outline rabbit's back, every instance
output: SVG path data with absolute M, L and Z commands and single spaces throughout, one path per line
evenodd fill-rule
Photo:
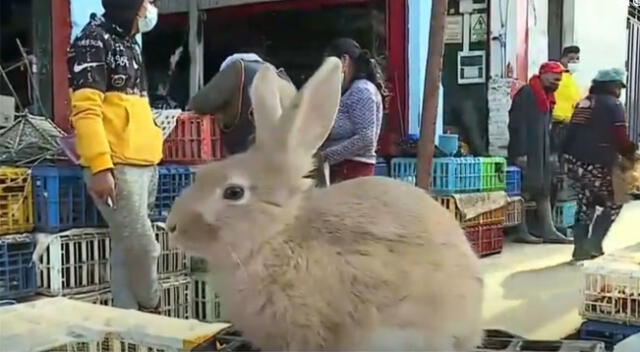
M 478 261 L 455 218 L 423 190 L 386 178 L 369 177 L 346 182 L 312 193 L 298 219 L 295 232 L 303 237 L 309 261 L 324 264 L 312 269 L 320 278 L 330 267 L 333 274 L 325 280 L 314 280 L 309 285 L 321 285 L 312 291 L 335 293 L 340 290 L 340 297 L 323 297 L 322 301 L 343 300 L 339 309 L 351 311 L 360 326 L 369 326 L 373 329 L 393 329 L 398 326 L 414 326 L 425 335 L 448 336 L 451 340 L 442 344 L 435 343 L 429 347 L 456 348 L 455 340 L 465 349 L 480 342 L 481 326 L 482 283 Z M 337 281 L 334 289 L 325 291 L 327 280 Z M 375 348 L 369 345 L 361 347 Z

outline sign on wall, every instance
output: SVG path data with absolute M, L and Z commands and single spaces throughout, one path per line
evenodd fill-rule
M 487 22 L 487 14 L 471 14 L 471 42 L 482 42 L 487 40 L 488 27 Z
M 445 35 L 444 42 L 447 44 L 457 44 L 462 43 L 463 39 L 463 17 L 458 15 L 451 16 L 447 16 L 446 20 L 445 31 Z

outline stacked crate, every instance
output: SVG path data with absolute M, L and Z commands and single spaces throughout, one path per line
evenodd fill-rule
M 223 279 L 221 275 L 209 271 L 209 269 L 203 259 L 199 258 L 193 258 L 191 268 L 193 301 L 192 306 L 193 318 L 205 322 L 219 322 L 225 319 L 221 300 L 218 289 L 223 285 Z
M 577 208 L 577 195 L 572 185 L 572 182 L 565 173 L 554 176 L 553 185 L 556 192 L 556 200 L 553 206 L 553 215 L 554 225 L 562 232 L 568 235 L 571 235 L 571 229 L 575 223 L 575 219 Z
M 431 193 L 445 208 L 452 212 L 461 224 L 472 246 L 478 255 L 482 257 L 501 253 L 504 240 L 504 229 L 507 207 L 501 207 L 468 219 L 462 213 L 456 204 L 455 195 L 485 192 L 505 192 L 507 185 L 507 168 L 505 159 L 493 157 L 485 158 L 463 157 L 447 157 L 445 158 L 434 158 L 432 168 Z M 391 162 L 391 177 L 410 184 L 416 184 L 416 158 L 394 158 Z
M 109 237 L 106 225 L 92 199 L 84 182 L 84 172 L 80 167 L 67 165 L 42 165 L 31 168 L 34 209 L 34 221 L 39 240 L 47 241 L 47 246 L 38 259 L 38 292 L 43 295 L 54 296 L 62 295 L 73 298 L 77 296 L 86 301 L 106 301 L 102 298 L 109 289 L 110 278 L 109 257 Z
M 517 226 L 524 221 L 525 202 L 521 195 L 522 173 L 518 167 L 512 166 L 508 166 L 506 173 L 506 191 L 509 199 L 506 211 L 505 228 Z
M 0 300 L 13 300 L 34 294 L 36 287 L 36 272 L 31 260 L 35 246 L 34 236 L 20 234 L 32 230 L 34 225 L 33 220 L 33 210 L 31 180 L 28 168 L 0 167 Z
M 163 293 L 163 314 L 170 316 L 176 316 L 201 319 L 201 311 L 195 308 L 201 307 L 196 303 L 203 301 L 203 295 L 209 296 L 209 292 L 203 292 L 203 280 L 197 267 L 192 274 L 190 268 L 190 259 L 185 256 L 183 252 L 169 249 L 168 236 L 162 225 L 166 219 L 176 199 L 184 189 L 191 185 L 195 177 L 194 168 L 212 161 L 222 159 L 222 143 L 220 130 L 214 116 L 206 115 L 199 115 L 186 111 L 177 118 L 176 125 L 164 142 L 164 150 L 163 165 L 159 169 L 158 188 L 154 209 L 151 214 L 151 219 L 156 222 L 155 227 L 159 242 L 165 255 L 160 258 L 159 266 L 161 282 Z
M 607 257 L 589 264 L 584 267 L 585 278 L 583 292 L 583 302 L 580 310 L 581 316 L 587 320 L 580 329 L 580 339 L 603 341 L 609 349 L 630 336 L 640 333 L 640 258 L 636 256 L 624 257 Z

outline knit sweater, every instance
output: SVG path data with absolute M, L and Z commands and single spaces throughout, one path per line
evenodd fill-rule
M 353 82 L 351 86 L 344 94 L 341 99 L 339 108 L 334 125 L 327 140 L 321 148 L 323 157 L 331 165 L 347 160 L 353 160 L 372 164 L 376 164 L 376 154 L 377 142 L 381 129 L 383 113 L 383 105 L 382 98 L 376 86 L 367 80 L 360 79 Z

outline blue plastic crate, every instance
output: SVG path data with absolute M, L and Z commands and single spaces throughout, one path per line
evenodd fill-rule
M 630 336 L 640 333 L 640 326 L 625 325 L 621 324 L 593 321 L 586 321 L 580 328 L 580 340 L 599 341 L 604 342 L 607 348 L 610 349 Z
M 566 202 L 557 202 L 554 209 L 554 223 L 557 227 L 562 228 L 567 228 L 572 227 L 575 223 L 575 219 L 577 208 L 577 201 L 568 201 Z
M 165 221 L 172 207 L 174 202 L 184 190 L 192 184 L 195 175 L 193 170 L 188 167 L 180 166 L 159 166 L 159 172 L 157 190 L 154 205 L 150 215 L 151 220 L 157 222 Z
M 74 166 L 36 166 L 31 170 L 32 175 L 35 223 L 36 230 L 51 233 L 55 233 L 73 228 L 92 227 L 104 227 L 105 223 L 90 195 L 84 181 L 82 168 Z
M 521 170 L 517 167 L 513 166 L 508 166 L 506 172 L 506 191 L 509 196 L 517 196 L 521 194 L 521 190 L 522 174 Z
M 378 176 L 389 177 L 389 168 L 387 163 L 384 159 L 380 158 L 378 158 L 375 168 L 375 176 Z
M 481 167 L 482 163 L 480 158 L 465 157 L 463 158 L 434 158 L 432 172 L 432 185 L 431 190 L 433 194 L 440 195 L 450 195 L 456 193 L 467 193 L 480 191 L 482 186 L 482 171 Z
M 0 237 L 0 299 L 14 299 L 29 296 L 35 293 L 37 287 L 36 270 L 35 265 L 33 265 L 32 258 L 35 247 L 35 243 L 34 238 L 30 235 L 13 235 Z
M 414 185 L 416 184 L 416 158 L 394 158 L 391 162 L 391 171 L 390 176 L 395 179 L 404 182 Z

